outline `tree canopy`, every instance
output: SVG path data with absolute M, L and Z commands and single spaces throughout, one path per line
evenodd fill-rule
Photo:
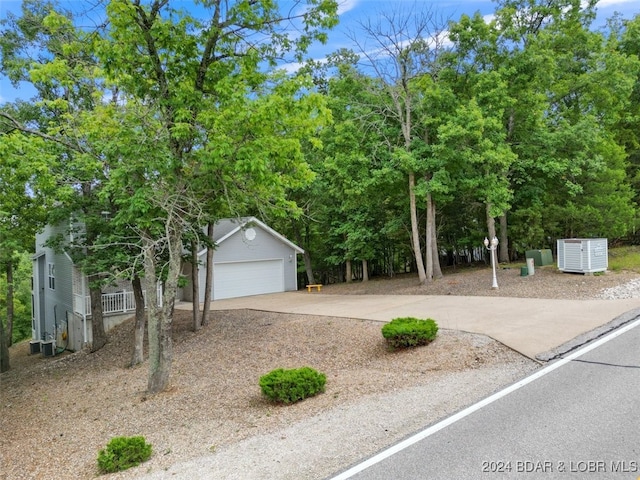
M 339 20 L 335 0 L 307 0 L 286 8 L 270 0 L 198 1 L 191 7 L 174 0 L 111 0 L 89 23 L 54 2 L 27 0 L 20 15 L 9 14 L 2 22 L 0 71 L 14 82 L 29 81 L 38 93 L 33 99 L 0 106 L 0 183 L 5 194 L 0 200 L 0 264 L 11 265 L 43 224 L 65 222 L 79 227 L 75 245 L 65 245 L 91 280 L 92 296 L 116 276 L 163 284 L 161 299 L 148 287 L 149 392 L 158 392 L 168 386 L 172 355 L 171 321 L 186 246 L 206 241 L 205 228 L 220 218 L 254 215 L 266 220 L 305 247 L 304 267 L 310 281 L 365 280 L 374 275 L 417 272 L 420 282 L 438 281 L 442 263 L 481 258 L 483 237 L 500 236 L 500 260 L 507 261 L 532 248 L 552 248 L 555 239 L 571 236 L 634 240 L 640 191 L 640 34 L 639 19 L 611 18 L 606 29 L 593 28 L 595 2 L 519 0 L 498 1 L 493 19 L 464 14 L 458 21 L 443 18 L 432 8 L 387 10 L 352 32 L 352 44 L 314 62 L 306 57 L 310 44 L 326 41 Z M 282 67 L 289 61 L 303 65 L 296 73 Z M 94 335 L 96 349 L 106 339 Z

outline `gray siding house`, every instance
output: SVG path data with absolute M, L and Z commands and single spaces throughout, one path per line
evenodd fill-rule
M 64 232 L 64 227 L 47 226 L 43 232 L 36 235 L 36 252 L 33 258 L 32 296 L 32 351 L 40 351 L 41 346 L 50 354 L 54 354 L 56 345 L 64 344 L 67 339 L 76 341 L 76 336 L 82 336 L 82 332 L 70 331 L 69 326 L 73 324 L 74 306 L 73 284 L 77 273 L 72 260 L 66 253 L 56 253 L 53 249 L 44 246 L 44 242 L 50 237 Z
M 216 300 L 246 296 L 297 290 L 297 254 L 303 254 L 303 250 L 255 217 L 219 220 L 214 227 L 214 240 L 216 247 L 214 253 L 212 300 Z M 206 255 L 207 249 L 203 248 L 198 254 L 199 302 L 204 302 L 206 273 Z M 190 283 L 183 290 L 181 299 L 192 302 L 192 288 Z M 191 278 L 191 264 L 185 264 L 183 272 L 187 279 Z
M 57 235 L 67 235 L 67 228 L 63 225 L 53 226 L 49 225 L 40 233 L 36 234 L 36 248 L 33 257 L 32 294 L 32 330 L 31 353 L 41 352 L 48 356 L 65 349 L 73 351 L 79 350 L 92 341 L 91 316 L 91 305 L 87 277 L 77 268 L 69 255 L 65 252 L 60 253 L 45 245 L 48 239 Z M 129 281 L 120 280 L 115 285 L 103 288 L 102 303 L 105 330 L 107 331 L 131 316 L 135 309 L 133 290 Z
M 91 320 L 91 305 L 87 278 L 75 265 L 68 253 L 59 253 L 44 244 L 52 236 L 68 234 L 65 225 L 47 227 L 36 235 L 36 249 L 33 257 L 32 297 L 32 330 L 31 353 L 42 353 L 48 356 L 65 349 L 76 351 L 81 349 L 92 340 Z M 297 254 L 305 252 L 255 217 L 219 220 L 214 229 L 214 238 L 216 245 L 214 260 L 213 300 L 260 294 L 297 290 Z M 129 282 L 121 281 L 115 285 L 103 289 L 102 304 L 106 332 L 129 317 L 136 311 L 133 290 Z M 206 272 L 206 248 L 198 252 L 199 260 L 200 303 L 204 301 L 204 291 Z M 191 301 L 192 289 L 188 284 L 179 294 L 178 298 Z M 191 264 L 185 264 L 182 271 L 190 280 Z M 157 285 L 158 294 L 161 298 L 161 285 Z

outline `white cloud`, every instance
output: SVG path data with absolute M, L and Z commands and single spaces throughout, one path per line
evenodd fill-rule
M 295 62 L 289 62 L 278 65 L 278 69 L 283 70 L 288 74 L 294 74 L 298 72 L 301 68 L 305 66 L 305 63 Z M 327 64 L 327 57 L 323 58 L 316 58 L 312 60 L 319 64 Z
M 358 5 L 359 1 L 360 0 L 340 0 L 338 3 L 338 8 L 337 12 L 339 16 L 353 9 Z
M 281 65 L 278 66 L 278 68 L 283 70 L 288 74 L 293 74 L 297 72 L 303 65 L 303 64 L 298 62 L 294 62 L 292 63 L 288 63 Z
M 597 3 L 596 7 L 604 8 L 618 5 L 631 4 L 636 4 L 637 6 L 637 0 L 601 0 Z
M 492 22 L 495 18 L 495 14 L 488 14 L 483 16 L 484 21 L 488 24 Z

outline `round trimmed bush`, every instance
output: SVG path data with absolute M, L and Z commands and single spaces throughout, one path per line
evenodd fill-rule
M 152 452 L 152 448 L 151 444 L 147 444 L 143 436 L 126 437 L 122 436 L 112 438 L 104 450 L 100 450 L 97 461 L 100 470 L 104 473 L 111 473 L 125 470 L 132 467 L 136 466 L 150 458 Z
M 404 348 L 425 345 L 434 340 L 437 334 L 438 327 L 435 321 L 431 319 L 424 320 L 411 317 L 403 317 L 394 319 L 382 327 L 382 334 L 391 348 Z
M 274 401 L 287 404 L 296 402 L 325 391 L 326 375 L 318 372 L 310 367 L 301 367 L 303 368 L 286 370 L 281 368 L 274 370 L 259 378 L 259 383 L 262 393 L 270 399 Z

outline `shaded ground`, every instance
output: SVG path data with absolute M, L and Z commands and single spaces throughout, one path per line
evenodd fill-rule
M 532 298 L 581 299 L 595 298 L 602 289 L 614 287 L 634 279 L 640 278 L 640 274 L 633 272 L 607 272 L 589 275 L 561 272 L 554 266 L 535 267 L 534 276 L 521 276 L 520 266 L 501 267 L 496 272 L 499 288 L 496 290 L 492 289 L 492 273 L 490 268 L 473 266 L 446 270 L 444 276 L 420 287 L 416 274 L 401 274 L 394 277 L 375 277 L 368 282 L 357 282 L 328 285 L 323 287 L 322 292 L 329 294 L 372 294 L 494 296 Z

